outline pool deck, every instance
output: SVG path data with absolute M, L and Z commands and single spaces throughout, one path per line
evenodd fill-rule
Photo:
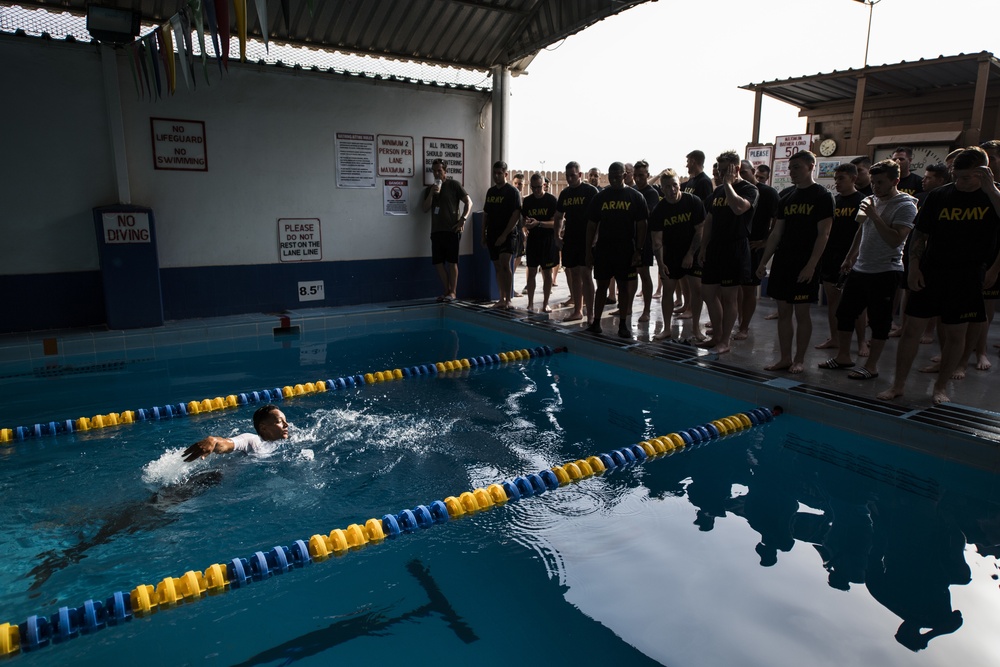
M 769 372 L 762 369 L 778 359 L 777 322 L 764 317 L 777 312 L 775 301 L 765 297 L 758 300 L 758 308 L 752 320 L 748 338 L 742 341 L 733 341 L 732 352 L 718 357 L 719 361 L 775 377 L 831 389 L 865 399 L 875 400 L 876 393 L 889 388 L 893 374 L 898 338 L 889 339 L 879 363 L 880 377 L 869 381 L 851 380 L 845 370 L 826 370 L 818 368 L 818 364 L 835 355 L 836 349 L 810 349 L 806 356 L 804 373 L 793 375 L 783 372 Z M 994 368 L 988 372 L 969 368 L 964 380 L 951 382 L 949 388 L 952 400 L 963 405 L 993 411 L 1000 411 L 1000 399 L 995 395 L 1000 386 L 1000 351 L 992 344 L 1000 342 L 1000 317 L 991 326 L 989 338 L 990 356 Z M 937 374 L 918 373 L 917 369 L 927 366 L 939 351 L 936 340 L 933 344 L 921 345 L 906 386 L 906 395 L 892 402 L 898 405 L 916 407 L 929 407 L 933 404 L 930 391 Z M 637 294 L 634 303 L 632 329 L 636 343 L 649 342 L 652 336 L 662 331 L 663 325 L 660 300 L 652 301 L 651 322 L 639 324 L 635 321 L 642 310 L 642 294 Z M 585 322 L 561 323 L 572 309 L 558 306 L 568 300 L 569 293 L 564 274 L 560 272 L 550 300 L 554 308 L 548 319 L 555 325 L 572 331 L 585 329 Z M 811 347 L 828 339 L 827 306 L 815 305 L 812 312 L 813 332 Z M 691 320 L 673 319 L 673 337 L 678 340 L 690 339 L 693 333 Z M 609 315 L 617 306 L 606 306 L 603 321 L 604 336 L 610 339 L 617 338 L 617 318 Z M 527 315 L 527 296 L 518 296 L 512 301 L 523 317 Z M 520 267 L 514 281 L 516 291 L 520 292 L 526 284 L 525 269 Z M 540 279 L 534 304 L 539 307 L 541 303 Z M 852 340 L 852 357 L 857 358 L 856 340 Z M 708 313 L 703 309 L 702 322 L 708 323 Z
M 888 403 L 875 397 L 890 384 L 898 339 L 889 339 L 880 364 L 880 377 L 871 381 L 849 380 L 846 371 L 821 370 L 816 366 L 835 351 L 810 349 L 801 374 L 762 370 L 777 358 L 777 325 L 765 317 L 777 310 L 772 300 L 760 298 L 747 340 L 734 341 L 732 351 L 720 356 L 679 342 L 650 340 L 664 328 L 658 299 L 653 301 L 651 322 L 639 324 L 633 315 L 633 339 L 619 339 L 612 306 L 606 307 L 602 336 L 586 332 L 584 321 L 563 322 L 571 308 L 559 306 L 569 298 L 564 274 L 559 274 L 551 299 L 552 313 L 528 312 L 526 296 L 515 297 L 512 311 L 489 310 L 489 304 L 462 301 L 442 306 L 431 299 L 391 304 L 372 304 L 341 308 L 302 308 L 280 313 L 258 313 L 207 319 L 173 321 L 152 329 L 117 331 L 102 327 L 0 335 L 0 379 L 29 375 L 42 376 L 122 367 L 132 361 L 224 351 L 253 351 L 274 342 L 286 323 L 300 328 L 290 337 L 318 342 L 365 333 L 366 329 L 424 319 L 436 314 L 502 330 L 544 344 L 565 345 L 573 351 L 642 372 L 674 379 L 762 405 L 782 404 L 811 419 L 1000 472 L 1000 403 L 994 397 L 1000 365 L 993 343 L 1000 341 L 1000 321 L 992 325 L 989 340 L 992 371 L 968 370 L 965 380 L 951 382 L 952 405 L 934 406 L 929 393 L 935 376 L 918 372 L 937 351 L 937 344 L 921 345 L 904 396 Z M 824 306 L 813 306 L 813 346 L 828 337 Z M 683 341 L 692 335 L 691 321 L 674 319 L 674 339 Z M 514 286 L 519 293 L 526 283 L 524 267 L 516 272 Z M 641 312 L 641 295 L 636 296 L 637 312 Z M 541 306 L 540 284 L 535 306 Z

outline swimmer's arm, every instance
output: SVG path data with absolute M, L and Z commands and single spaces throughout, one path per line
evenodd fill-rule
M 233 451 L 235 447 L 235 443 L 230 439 L 213 436 L 208 436 L 187 448 L 182 454 L 184 458 L 185 462 L 192 462 L 200 458 L 205 458 L 211 453 L 219 454 L 228 453 Z

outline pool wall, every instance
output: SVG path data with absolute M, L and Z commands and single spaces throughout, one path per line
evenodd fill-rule
M 135 87 L 127 53 L 94 46 L 0 33 L 0 60 L 8 64 L 5 83 L 14 94 L 5 99 L 5 122 L 16 130 L 5 135 L 8 159 L 0 165 L 0 178 L 10 194 L 4 200 L 4 243 L 0 251 L 0 290 L 7 306 L 0 314 L 0 332 L 100 325 L 109 312 L 92 209 L 120 203 L 151 208 L 162 290 L 150 286 L 148 300 L 161 299 L 166 320 L 280 310 L 300 306 L 330 306 L 432 297 L 440 293 L 440 283 L 430 260 L 430 215 L 422 210 L 420 195 L 431 174 L 423 168 L 434 147 L 424 148 L 425 139 L 443 139 L 462 147 L 453 177 L 462 182 L 478 210 L 489 184 L 490 143 L 488 91 L 367 78 L 232 61 L 225 75 L 210 71 L 211 83 L 151 101 Z M 385 214 L 385 178 L 376 173 L 354 184 L 337 156 L 351 136 L 370 142 L 373 161 L 378 136 L 409 139 L 413 174 L 398 176 L 408 184 L 408 207 L 402 215 Z M 207 158 L 199 170 L 157 169 L 154 121 L 175 124 L 184 135 L 200 138 Z M 293 261 L 278 244 L 281 219 L 319 220 L 320 255 L 313 261 Z M 323 299 L 300 302 L 298 282 L 324 281 Z M 471 232 L 462 239 L 461 273 L 469 276 L 475 246 Z M 475 287 L 462 279 L 463 297 Z M 110 110 L 106 95 L 121 102 Z

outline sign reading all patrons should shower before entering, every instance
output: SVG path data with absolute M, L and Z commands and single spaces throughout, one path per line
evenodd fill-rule
M 278 219 L 278 246 L 280 262 L 318 261 L 322 259 L 321 226 L 319 219 L 285 218 L 287 219 Z

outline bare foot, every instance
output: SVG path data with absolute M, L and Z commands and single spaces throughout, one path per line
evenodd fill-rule
M 637 321 L 640 322 L 648 322 L 650 319 L 650 313 L 644 311 L 639 317 Z
M 530 312 L 535 312 L 535 310 L 533 304 L 529 302 L 526 308 L 527 311 Z
M 868 357 L 870 354 L 870 348 L 867 339 L 859 344 L 858 357 Z
M 709 337 L 699 331 L 693 334 L 694 339 L 698 342 L 703 342 L 709 340 Z
M 547 304 L 543 306 L 542 311 L 543 312 L 547 313 L 551 313 L 552 312 L 552 308 Z
M 988 355 L 982 354 L 978 355 L 978 359 L 976 367 L 979 370 L 985 371 L 991 369 L 992 365 L 988 358 Z
M 764 317 L 765 320 L 774 320 L 778 319 L 778 312 L 774 312 L 769 314 Z
M 884 391 L 877 394 L 876 397 L 877 399 L 886 401 L 895 399 L 895 398 L 903 396 L 903 390 L 895 387 L 891 387 L 890 389 Z
M 918 372 L 923 373 L 936 373 L 940 371 L 940 362 L 935 362 L 931 364 L 918 369 Z
M 795 362 L 788 368 L 788 372 L 792 374 L 798 374 L 803 372 L 804 368 L 804 364 L 801 362 Z
M 560 304 L 560 307 L 569 307 L 574 305 L 573 299 L 572 298 Z
M 773 364 L 764 367 L 764 370 L 771 371 L 784 371 L 790 369 L 792 365 L 791 361 L 780 360 Z
M 488 307 L 491 309 L 505 309 L 506 307 L 506 303 L 502 301 L 498 301 Z
M 938 405 L 944 403 L 951 402 L 950 397 L 946 394 L 944 390 L 935 390 L 933 393 L 932 398 L 935 405 Z
M 748 330 L 743 330 L 741 329 L 732 335 L 733 340 L 746 340 L 748 337 Z
M 670 331 L 666 329 L 658 333 L 653 336 L 653 340 L 658 341 L 664 340 L 668 340 L 672 338 Z
M 719 343 L 719 342 L 704 336 L 700 338 L 695 337 L 697 341 L 695 344 L 698 348 L 708 349 L 716 347 Z
M 920 344 L 930 344 L 934 342 L 934 338 L 933 334 L 924 334 L 920 339 Z
M 676 307 L 673 312 L 677 316 L 682 319 L 687 319 L 691 318 L 692 314 L 691 310 L 684 307 Z
M 834 349 L 839 347 L 838 343 L 829 337 L 828 339 L 821 343 L 816 345 L 814 349 Z
M 564 318 L 562 322 L 570 322 L 577 321 L 583 319 L 583 315 L 582 311 L 575 311 Z
M 967 365 L 962 365 L 952 373 L 951 378 L 954 380 L 961 380 L 965 379 L 966 375 L 966 371 Z
M 710 352 L 717 354 L 723 354 L 731 352 L 731 348 L 729 345 L 719 344 L 709 349 L 709 353 Z
M 620 310 L 618 309 L 614 309 L 607 314 L 612 317 L 620 315 Z
M 932 356 L 930 361 L 934 363 L 939 363 L 941 360 L 941 355 L 939 354 L 937 355 Z
M 901 336 L 902 329 L 899 327 L 894 325 L 890 330 L 888 337 L 892 338 L 896 338 Z

